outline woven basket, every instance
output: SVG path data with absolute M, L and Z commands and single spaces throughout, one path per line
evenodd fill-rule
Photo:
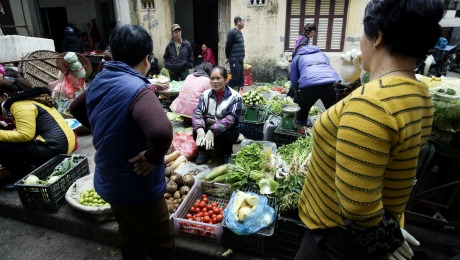
M 35 87 L 40 86 L 48 86 L 48 83 L 54 81 L 58 79 L 59 71 L 55 59 L 50 59 L 46 60 L 42 60 L 26 61 L 20 63 L 19 68 L 19 72 L 23 74 L 26 79 Z M 46 58 L 58 57 L 59 53 L 51 51 L 43 50 L 38 50 L 30 53 L 22 59 Z

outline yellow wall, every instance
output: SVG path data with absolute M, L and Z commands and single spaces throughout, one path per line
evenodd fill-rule
M 171 17 L 170 2 L 166 0 L 164 1 L 155 1 L 156 9 L 154 10 L 142 10 L 140 0 L 136 0 L 138 3 L 138 16 L 140 24 L 152 35 L 153 43 L 154 47 L 153 52 L 156 58 L 157 57 L 161 63 L 163 58 L 164 51 L 171 38 Z

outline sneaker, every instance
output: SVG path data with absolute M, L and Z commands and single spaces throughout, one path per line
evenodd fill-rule
M 229 154 L 225 154 L 224 157 L 224 164 L 228 164 L 231 163 L 232 157 L 233 156 Z
M 208 156 L 207 152 L 201 151 L 200 151 L 196 159 L 196 163 L 197 165 L 206 164 L 208 160 Z

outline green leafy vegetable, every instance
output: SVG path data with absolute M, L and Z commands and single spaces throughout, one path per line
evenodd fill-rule
M 256 184 L 258 184 L 260 191 L 261 194 L 271 194 L 275 192 L 279 186 L 278 182 L 277 182 L 272 179 L 262 179 Z

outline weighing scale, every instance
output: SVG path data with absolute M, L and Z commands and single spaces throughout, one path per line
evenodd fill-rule
M 281 123 L 281 128 L 285 130 L 294 130 L 295 128 L 295 122 L 294 122 L 296 114 L 300 109 L 301 108 L 297 105 L 285 105 L 283 106 L 282 107 L 282 114 L 283 112 Z

